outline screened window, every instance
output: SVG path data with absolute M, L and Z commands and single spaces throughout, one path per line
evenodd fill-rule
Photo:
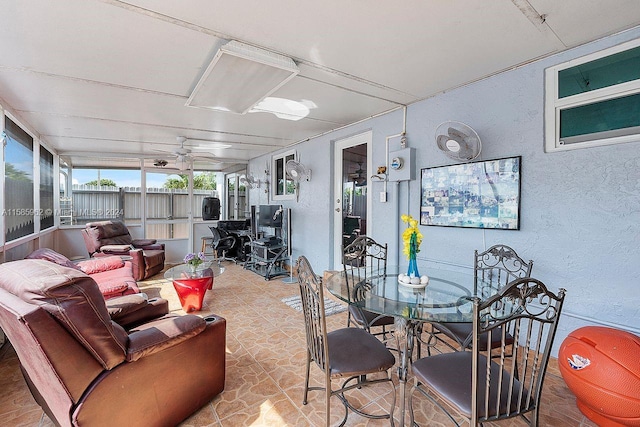
M 194 219 L 202 219 L 202 209 L 203 199 L 206 197 L 217 197 L 216 184 L 216 173 L 208 171 L 194 171 L 193 176 L 194 181 L 193 188 L 193 201 L 192 210 Z
M 7 242 L 29 235 L 34 233 L 34 181 L 33 177 L 34 163 L 34 139 L 8 117 L 5 117 L 5 133 L 6 137 L 5 158 L 5 183 L 4 194 L 5 202 L 4 206 L 5 228 L 6 232 L 5 237 Z
M 178 174 L 167 172 L 146 172 L 146 216 L 145 237 L 156 239 L 170 239 L 187 238 L 189 234 L 189 215 L 191 208 L 189 201 L 188 186 L 189 174 Z
M 39 191 L 40 195 L 40 229 L 43 230 L 54 226 L 54 163 L 53 165 L 54 158 L 53 154 L 48 151 L 44 147 L 40 147 L 40 187 Z
M 640 141 L 640 41 L 635 41 L 546 69 L 545 110 L 545 145 L 547 151 L 564 150 L 592 146 L 636 141 Z
M 288 160 L 295 160 L 295 151 L 290 151 L 277 156 L 273 156 L 273 162 L 272 166 L 273 176 L 272 200 L 277 200 L 294 199 L 296 189 L 294 181 L 287 177 L 285 167 Z
M 67 213 L 70 209 L 73 224 L 84 224 L 90 222 L 104 220 L 121 220 L 129 224 L 141 222 L 141 170 L 123 169 L 97 169 L 73 168 L 71 175 L 73 185 L 70 200 L 64 204 L 61 197 L 61 213 Z

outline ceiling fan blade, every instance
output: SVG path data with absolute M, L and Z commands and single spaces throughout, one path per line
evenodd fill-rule
M 221 161 L 213 157 L 199 156 L 188 156 L 195 160 L 206 161 L 212 163 L 222 163 Z

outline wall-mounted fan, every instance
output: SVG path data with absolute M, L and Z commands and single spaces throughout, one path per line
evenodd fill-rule
M 481 141 L 477 133 L 469 126 L 463 123 L 454 121 L 447 121 L 438 126 L 435 133 L 437 146 L 443 153 L 454 160 L 463 161 L 470 161 L 478 157 L 481 151 Z
M 358 169 L 353 172 L 355 173 L 350 173 L 349 175 L 349 179 L 355 183 L 353 184 L 357 187 L 367 186 L 367 181 L 365 173 L 365 170 L 362 169 L 362 163 L 358 161 Z
M 260 184 L 260 180 L 255 178 L 253 175 L 249 174 L 250 175 L 243 176 L 239 179 L 240 183 L 244 185 L 250 189 L 257 188 L 259 188 Z
M 311 170 L 309 169 L 301 163 L 295 160 L 290 160 L 286 162 L 285 167 L 286 175 L 294 181 L 296 188 L 296 200 L 298 200 L 299 194 L 299 184 L 301 180 L 310 181 L 311 175 Z

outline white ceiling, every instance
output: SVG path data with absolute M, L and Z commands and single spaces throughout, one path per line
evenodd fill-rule
M 188 137 L 185 147 L 203 146 L 198 155 L 211 155 L 224 162 L 197 166 L 219 170 L 268 152 L 457 87 L 521 64 L 640 24 L 639 0 L 407 0 L 403 1 L 339 0 L 308 1 L 292 0 L 248 1 L 102 0 L 0 0 L 0 97 L 54 149 L 77 165 L 117 164 L 119 157 L 169 158 L 178 147 L 177 136 Z M 282 120 L 270 113 L 248 113 L 243 115 L 186 107 L 185 102 L 219 47 L 233 39 L 293 58 L 301 72 L 271 96 L 316 104 L 307 118 L 297 121 Z M 211 140 L 232 144 L 230 149 L 206 149 Z

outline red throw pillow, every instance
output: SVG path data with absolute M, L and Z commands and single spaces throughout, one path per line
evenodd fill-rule
M 104 257 L 93 258 L 89 260 L 83 261 L 78 262 L 77 264 L 81 271 L 89 275 L 97 273 L 116 269 L 120 268 L 124 266 L 124 261 L 120 257 L 116 256 L 110 256 Z

